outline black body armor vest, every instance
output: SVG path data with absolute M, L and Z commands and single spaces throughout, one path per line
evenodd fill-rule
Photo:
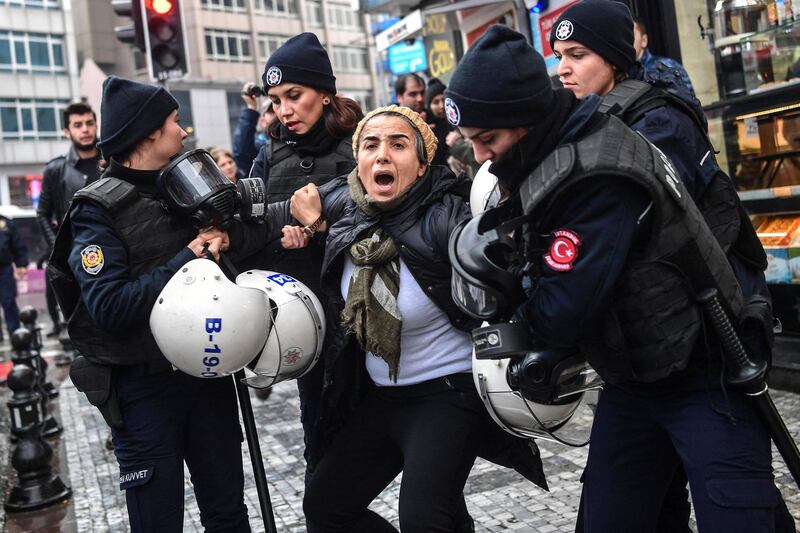
M 92 202 L 104 208 L 112 217 L 114 230 L 125 246 L 132 277 L 138 277 L 167 262 L 197 234 L 189 221 L 184 222 L 167 214 L 159 201 L 130 183 L 116 178 L 106 177 L 81 190 L 75 195 L 73 202 Z M 69 267 L 68 260 L 72 245 L 71 223 L 68 216 L 59 231 L 48 269 L 48 274 L 68 323 L 68 330 L 75 348 L 91 362 L 106 365 L 138 365 L 164 360 L 146 321 L 123 333 L 110 333 L 98 328 L 85 306 L 80 292 L 80 288 Z
M 269 177 L 266 184 L 267 203 L 289 200 L 295 191 L 312 182 L 319 187 L 337 177 L 349 174 L 356 165 L 353 155 L 350 139 L 343 139 L 332 151 L 324 155 L 301 157 L 288 145 L 274 139 L 270 145 L 269 162 L 270 166 Z M 299 250 L 293 250 L 291 254 L 286 254 L 278 241 L 269 244 L 267 248 L 267 262 L 270 269 L 292 276 L 306 284 L 318 297 L 322 296 L 320 277 L 320 268 L 324 255 L 324 239 L 312 239 L 307 247 Z
M 727 253 L 735 253 L 756 270 L 765 271 L 767 264 L 767 258 L 753 227 L 741 204 L 733 182 L 718 166 L 716 174 L 711 180 L 697 204 L 706 222 L 722 248 Z M 705 137 L 710 151 L 708 157 L 713 157 L 713 147 L 707 135 L 707 125 L 697 116 L 703 109 L 698 110 L 683 99 L 665 90 L 660 89 L 644 81 L 632 80 L 625 80 L 614 87 L 603 99 L 598 111 L 602 113 L 617 116 L 627 125 L 631 126 L 641 120 L 647 112 L 665 106 L 670 106 L 680 111 L 690 118 Z
M 742 312 L 743 299 L 738 282 L 723 251 L 665 155 L 641 136 L 628 128 L 615 116 L 607 116 L 603 124 L 580 141 L 560 146 L 531 174 L 519 190 L 523 209 L 535 227 L 529 229 L 528 235 L 547 234 L 550 215 L 564 193 L 573 186 L 598 176 L 611 176 L 630 181 L 643 188 L 651 198 L 651 230 L 644 250 L 631 251 L 626 265 L 618 280 L 607 316 L 603 317 L 604 337 L 600 343 L 580 346 L 588 361 L 604 379 L 612 383 L 626 381 L 653 382 L 687 366 L 703 328 L 702 311 L 694 297 L 704 288 L 716 288 L 735 322 Z

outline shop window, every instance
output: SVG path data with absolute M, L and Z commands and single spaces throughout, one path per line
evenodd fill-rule
M 41 191 L 41 187 L 42 175 L 36 174 L 30 174 L 22 176 L 9 176 L 8 180 L 10 199 L 10 203 L 16 206 L 37 208 L 38 202 Z

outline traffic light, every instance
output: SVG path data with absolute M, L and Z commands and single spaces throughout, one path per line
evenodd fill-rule
M 129 44 L 145 53 L 145 41 L 142 20 L 141 4 L 139 0 L 112 0 L 112 9 L 118 16 L 132 18 L 133 24 L 122 26 L 116 26 L 114 29 L 117 39 L 124 43 Z
M 161 81 L 185 76 L 188 72 L 188 64 L 187 49 L 181 11 L 180 0 L 141 0 L 144 7 L 144 20 L 147 61 L 151 78 L 155 81 Z

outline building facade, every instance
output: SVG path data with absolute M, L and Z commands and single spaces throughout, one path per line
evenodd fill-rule
M 73 22 L 71 0 L 0 0 L 0 136 L 0 204 L 32 208 L 36 205 L 41 187 L 41 174 L 47 161 L 66 152 L 69 145 L 63 137 L 62 110 L 79 96 L 79 72 L 75 51 L 75 34 Z
M 339 93 L 355 99 L 366 109 L 374 107 L 375 77 L 369 53 L 370 39 L 365 18 L 345 0 L 187 0 L 182 3 L 191 72 L 185 79 L 168 81 L 168 87 L 181 104 L 181 119 L 197 147 L 231 147 L 232 134 L 242 108 L 241 89 L 243 84 L 250 81 L 260 84 L 264 65 L 270 54 L 292 36 L 304 31 L 316 33 L 326 48 L 332 61 Z M 99 85 L 106 74 L 115 74 L 148 81 L 142 55 L 115 40 L 113 26 L 131 23 L 114 15 L 108 0 L 74 0 L 81 15 L 75 24 L 81 27 L 78 49 L 79 62 L 83 65 L 81 83 L 82 95 L 95 106 L 100 100 Z

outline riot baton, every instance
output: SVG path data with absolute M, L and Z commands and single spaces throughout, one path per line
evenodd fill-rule
M 252 465 L 262 517 L 267 533 L 277 533 L 276 527 L 263 460 L 260 447 L 254 415 L 248 388 L 244 382 L 245 374 L 243 369 L 235 373 L 233 377 L 237 393 L 240 408 L 245 428 L 245 433 Z M 238 271 L 230 260 L 220 251 L 220 262 L 232 277 L 236 277 Z M 206 243 L 204 250 L 206 257 L 213 260 L 212 256 L 208 253 L 208 246 Z
M 727 370 L 726 381 L 732 385 L 741 389 L 747 396 L 751 397 L 762 420 L 797 485 L 800 486 L 800 452 L 770 396 L 765 379 L 767 365 L 765 361 L 754 361 L 750 359 L 739 337 L 721 303 L 716 289 L 706 289 L 698 297 L 708 319 L 720 340 Z

